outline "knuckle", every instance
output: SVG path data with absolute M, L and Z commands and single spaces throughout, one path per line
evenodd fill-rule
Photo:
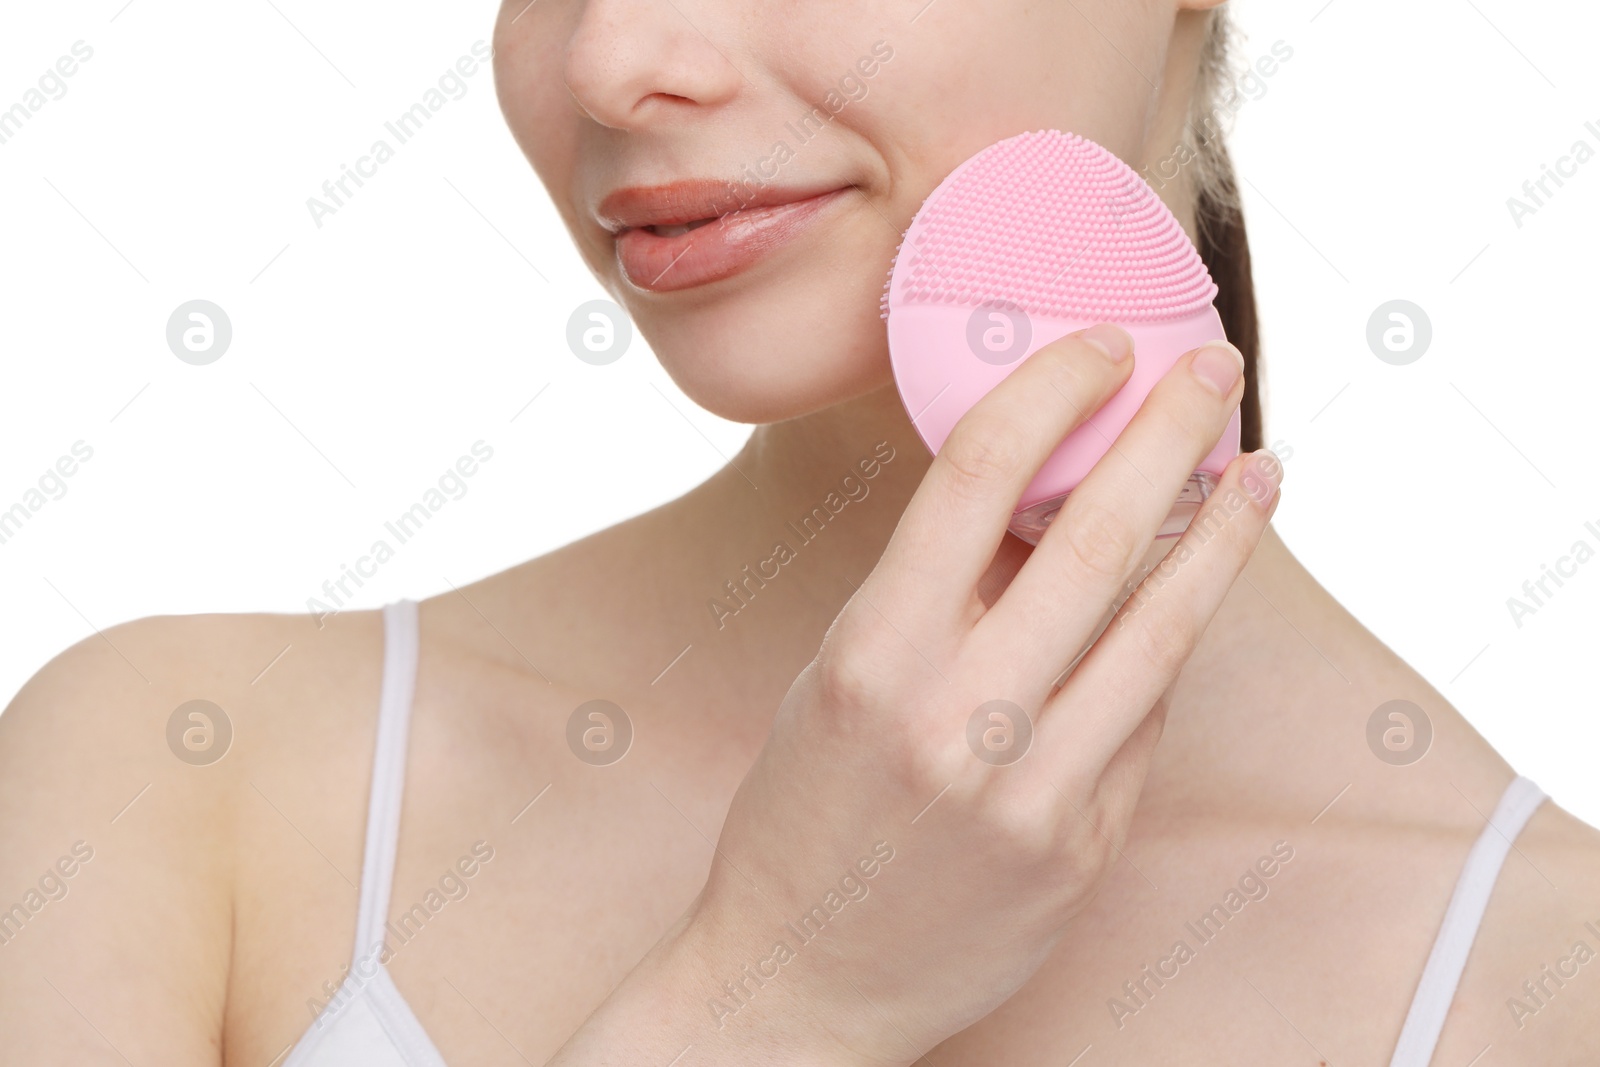
M 1100 503 L 1085 501 L 1077 508 L 1068 510 L 1063 516 L 1067 521 L 1060 524 L 1066 547 L 1078 565 L 1096 578 L 1119 582 L 1133 566 L 1135 554 L 1139 546 L 1139 539 L 1131 524 L 1123 515 Z
M 945 463 L 959 489 L 966 492 L 981 492 L 1009 479 L 1022 466 L 1027 449 L 1017 429 L 995 422 L 979 422 L 960 426 L 952 434 L 939 454 Z
M 1112 379 L 1112 367 L 1102 355 L 1077 338 L 1070 336 L 1041 350 L 1038 354 L 1044 356 L 1032 370 L 1038 377 L 1042 386 L 1053 389 L 1082 412 L 1080 401 L 1089 401 L 1094 393 Z
M 995 803 L 986 820 L 986 831 L 990 841 L 1015 861 L 1045 863 L 1060 855 L 1063 842 L 1057 818 L 1048 802 L 1040 804 L 1029 803 L 1018 797 L 1008 797 L 1004 801 Z
M 1220 417 L 1209 407 L 1198 404 L 1188 397 L 1168 407 L 1167 420 L 1175 435 L 1179 440 L 1206 446 L 1214 444 L 1226 427 L 1226 420 Z
M 1236 532 L 1230 528 L 1234 527 L 1233 519 L 1243 498 L 1234 488 L 1228 487 L 1218 494 L 1214 494 L 1210 501 L 1198 511 L 1185 531 L 1184 538 L 1189 544 L 1185 547 L 1198 549 L 1220 537 L 1232 538 Z
M 1060 886 L 1068 895 L 1076 897 L 1088 894 L 1101 882 L 1116 858 L 1112 844 L 1101 830 L 1105 828 L 1103 817 L 1089 808 L 1065 812 L 1062 828 L 1058 832 L 1057 855 L 1066 862 L 1057 862 L 1055 876 Z
M 1195 625 L 1186 613 L 1172 603 L 1172 597 L 1156 596 L 1140 613 L 1134 622 L 1132 632 L 1141 655 L 1162 675 L 1177 673 L 1190 654 L 1196 641 Z
M 1206 542 L 1221 541 L 1220 548 L 1231 562 L 1236 571 L 1241 570 L 1254 550 L 1266 525 L 1266 513 L 1253 502 L 1252 495 L 1244 489 L 1230 486 L 1212 508 L 1207 508 L 1201 532 Z
M 873 653 L 870 646 L 854 644 L 847 647 L 834 649 L 821 660 L 818 678 L 820 700 L 825 708 L 847 712 L 874 706 L 886 690 L 882 658 Z
M 1246 501 L 1243 507 L 1230 507 L 1224 510 L 1217 535 L 1227 554 L 1234 562 L 1240 569 L 1252 551 L 1258 537 L 1258 518 L 1262 513 Z M 1259 526 L 1264 528 L 1264 521 Z
M 900 731 L 901 742 L 893 748 L 897 780 L 919 797 L 925 795 L 930 798 L 958 779 L 971 759 L 970 754 L 953 741 L 942 741 L 928 735 L 929 731 L 908 729 Z
M 1091 885 L 1099 883 L 1118 858 L 1114 845 L 1105 832 L 1090 829 L 1082 841 L 1080 854 L 1083 858 L 1083 869 L 1085 880 Z
M 847 604 L 825 636 L 815 662 L 817 692 L 823 707 L 849 715 L 877 707 L 884 697 L 903 687 L 894 679 L 900 668 L 892 643 L 893 636 L 888 625 L 874 613 L 860 611 L 857 605 Z
M 1109 867 L 1114 855 L 1112 843 L 1108 838 L 1103 815 L 1084 813 L 1080 816 L 1075 813 L 1077 828 L 1074 834 L 1073 849 L 1081 870 L 1091 878 L 1095 878 Z M 1093 825 L 1089 822 L 1092 817 L 1095 821 Z
M 1193 380 L 1193 375 L 1170 375 L 1162 380 L 1152 392 L 1153 413 L 1176 440 L 1209 445 L 1217 441 L 1225 429 L 1233 409 L 1220 406 L 1214 396 Z

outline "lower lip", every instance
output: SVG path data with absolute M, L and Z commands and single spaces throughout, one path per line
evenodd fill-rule
M 814 216 L 848 190 L 841 189 L 793 203 L 734 211 L 711 223 L 675 236 L 661 236 L 644 229 L 628 229 L 616 239 L 618 261 L 627 280 L 639 289 L 655 292 L 675 291 L 707 284 L 736 274 L 800 234 Z

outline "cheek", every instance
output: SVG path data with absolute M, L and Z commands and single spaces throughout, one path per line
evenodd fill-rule
M 582 206 L 583 168 L 586 164 L 599 173 L 604 161 L 585 157 L 580 140 L 584 127 L 593 125 L 578 108 L 561 75 L 565 36 L 549 20 L 534 22 L 532 12 L 551 1 L 543 0 L 512 27 L 498 26 L 495 39 L 494 72 L 495 91 L 506 126 L 560 214 L 584 259 L 599 273 L 613 269 L 598 245 L 593 220 L 579 215 Z M 512 7 L 521 7 L 527 0 L 513 0 Z
M 559 205 L 571 184 L 577 134 L 584 119 L 563 79 L 565 44 L 570 33 L 558 5 L 544 1 L 517 18 L 517 11 L 524 8 L 528 0 L 512 0 L 502 11 L 494 36 L 494 82 L 499 105 L 511 134 Z
M 899 152 L 911 166 L 937 178 L 990 143 L 1032 129 L 1057 128 L 1087 136 L 1126 159 L 1138 154 L 1152 88 L 1141 71 L 1156 79 L 1164 59 L 1160 49 L 1171 26 L 1154 17 L 1149 0 L 1086 0 L 1041 4 L 1025 0 L 999 0 L 981 5 L 952 4 L 939 0 L 913 25 L 902 25 L 886 34 L 896 53 L 872 86 L 861 113 L 873 116 L 873 138 Z
M 779 421 L 813 411 L 891 383 L 885 326 L 879 316 L 878 299 L 899 235 L 863 202 L 797 265 L 786 266 L 778 283 L 761 284 L 688 314 L 672 310 L 656 315 L 649 306 L 629 307 L 641 332 L 647 336 L 659 361 L 686 395 L 721 418 L 750 423 Z

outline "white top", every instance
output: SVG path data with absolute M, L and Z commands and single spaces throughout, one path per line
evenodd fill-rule
M 282 1067 L 448 1067 L 380 961 L 389 907 L 398 836 L 410 714 L 415 683 L 418 642 L 416 602 L 402 599 L 384 607 L 385 652 L 355 946 L 349 971 L 335 995 L 293 1048 Z M 1516 836 L 1546 796 L 1533 782 L 1520 776 L 1510 783 L 1483 832 L 1468 854 L 1413 999 L 1390 1067 L 1428 1067 L 1500 868 Z
M 1502 864 L 1527 821 L 1547 797 L 1533 781 L 1519 776 L 1508 785 L 1483 831 L 1467 856 L 1420 980 L 1389 1067 L 1428 1067 Z
M 385 652 L 354 951 L 349 971 L 336 993 L 290 1052 L 282 1067 L 446 1067 L 445 1062 L 393 982 L 379 956 L 384 943 L 397 846 L 411 708 L 413 702 L 418 646 L 417 603 L 402 599 L 384 607 Z

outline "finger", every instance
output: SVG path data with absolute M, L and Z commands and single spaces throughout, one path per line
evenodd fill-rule
M 1051 749 L 1045 746 L 1069 743 L 1065 731 L 1055 731 L 1047 737 L 1038 734 L 1036 743 L 1048 772 L 1056 781 L 1058 790 L 1078 805 L 1092 805 L 1107 811 L 1110 818 L 1131 817 L 1152 757 L 1164 731 L 1175 681 L 1158 698 L 1104 767 L 1090 768 L 1081 751 Z M 1119 800 L 1130 797 L 1125 808 L 1118 806 Z
M 1107 843 L 1118 859 L 1155 889 L 1155 884 L 1123 850 L 1130 836 L 1131 824 L 1156 745 L 1161 735 L 1167 703 L 1163 700 L 1148 714 L 1098 777 L 1068 775 L 1053 783 L 1055 797 L 1064 802 L 1060 807 L 1060 818 L 1069 821 L 1078 819 Z M 1060 777 L 1061 767 L 1052 766 L 1050 770 Z
M 1209 344 L 1182 356 L 1155 386 L 1111 448 L 1067 498 L 1066 503 L 1004 595 L 977 625 L 979 646 L 1007 650 L 1028 695 L 1044 700 L 1052 683 L 1083 648 L 1154 539 L 1188 479 L 1222 435 L 1243 393 L 1242 356 L 1225 342 L 1219 347 Z
M 977 582 L 989 566 L 1023 490 L 1057 445 L 1121 388 L 1132 369 L 1131 338 L 1122 328 L 1105 323 L 1049 343 L 1022 362 L 963 416 L 943 444 L 906 509 L 877 567 L 867 579 L 875 605 L 891 604 L 907 617 L 947 620 L 963 617 L 975 600 Z
M 1131 820 L 1155 751 L 1163 734 L 1169 710 L 1171 686 L 1138 723 L 1123 744 L 1111 757 L 1090 790 L 1094 803 L 1120 824 Z
M 1149 708 L 1172 683 L 1198 643 L 1215 612 L 1252 555 L 1278 502 L 1283 465 L 1271 451 L 1265 449 L 1236 458 L 1169 555 L 1150 573 L 1118 611 L 1112 623 L 1041 712 L 1035 731 L 1057 751 L 1065 753 L 1081 772 L 1098 775 L 1144 719 Z

